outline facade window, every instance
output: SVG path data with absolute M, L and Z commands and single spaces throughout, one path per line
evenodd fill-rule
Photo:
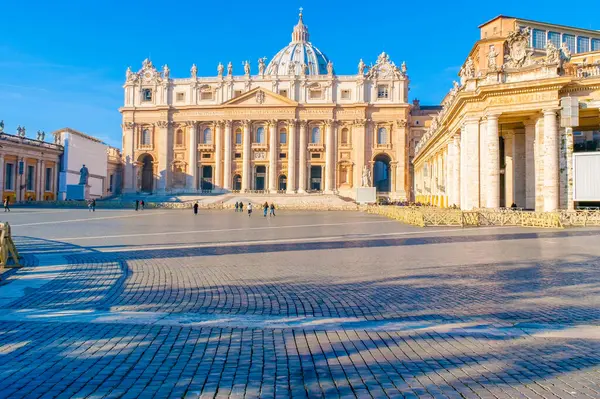
M 320 99 L 323 97 L 323 93 L 322 90 L 310 90 L 310 99 Z
M 149 146 L 152 144 L 152 140 L 151 133 L 148 129 L 144 129 L 142 132 L 142 137 L 141 144 L 145 146 Z
M 321 157 L 320 153 L 312 153 L 311 155 L 311 159 L 320 159 Z
M 576 51 L 575 40 L 575 36 L 573 35 L 563 34 L 562 40 L 565 44 L 566 42 L 567 47 L 571 53 L 575 53 Z
M 10 163 L 6 163 L 5 166 L 5 189 L 8 190 L 14 190 L 14 164 Z
M 185 93 L 181 92 L 178 92 L 176 95 L 176 101 L 181 102 L 185 101 Z
M 281 145 L 286 145 L 287 143 L 287 134 L 286 129 L 281 129 L 279 134 L 280 144 Z
M 280 153 L 279 156 L 280 159 L 286 159 L 287 157 L 287 153 Z
M 152 100 L 152 89 L 150 89 L 146 88 L 148 89 L 143 89 L 142 94 L 143 98 L 142 96 L 143 101 L 147 102 L 151 102 Z
M 347 128 L 343 128 L 341 132 L 341 144 L 343 145 L 347 145 L 349 142 L 349 129 Z
M 592 39 L 591 42 L 591 51 L 600 51 L 600 39 Z
M 311 132 L 311 143 L 316 144 L 320 143 L 321 141 L 321 135 L 320 128 L 318 127 L 313 127 L 312 131 Z
M 202 156 L 203 159 L 210 159 L 212 154 L 210 153 L 203 153 Z
M 381 99 L 385 99 L 389 98 L 388 86 L 386 85 L 379 85 L 378 87 L 377 94 L 377 98 Z
M 28 191 L 33 191 L 34 189 L 35 179 L 34 175 L 35 171 L 34 166 L 28 164 L 27 169 L 27 179 L 26 186 Z
M 51 191 L 52 183 L 52 168 L 46 168 L 45 173 L 45 185 L 44 190 L 47 192 Z
M 256 133 L 255 142 L 259 144 L 264 144 L 265 140 L 265 138 L 264 127 L 258 127 L 256 131 Z
M 341 99 L 346 100 L 350 100 L 351 98 L 351 94 L 350 90 L 342 90 L 341 93 Z
M 561 37 L 560 33 L 556 32 L 548 32 L 548 41 L 552 43 L 553 43 L 556 48 L 560 48 L 561 44 Z
M 234 155 L 235 160 L 236 159 L 240 159 L 242 158 L 242 154 L 238 152 L 237 151 Z
M 235 144 L 237 145 L 241 145 L 242 143 L 242 133 L 240 129 L 238 128 L 235 133 Z
M 377 143 L 380 144 L 387 144 L 388 142 L 387 128 L 382 127 L 378 129 L 377 136 Z
M 534 29 L 532 34 L 533 46 L 534 48 L 539 49 L 544 49 L 546 45 L 546 31 L 541 30 L 537 29 Z
M 176 143 L 175 141 L 176 146 L 183 146 L 184 138 L 184 134 L 182 130 L 180 129 L 178 129 L 176 133 Z
M 588 52 L 589 50 L 590 39 L 587 37 L 583 37 L 579 36 L 578 38 L 577 36 L 577 53 L 581 53 Z
M 202 143 L 207 144 L 211 144 L 212 142 L 212 131 L 210 128 L 206 128 L 203 132 Z
M 288 91 L 283 89 L 281 90 L 279 90 L 279 95 L 286 97 L 288 96 Z
M 201 100 L 213 100 L 213 92 L 211 91 L 207 91 L 209 92 L 201 92 Z

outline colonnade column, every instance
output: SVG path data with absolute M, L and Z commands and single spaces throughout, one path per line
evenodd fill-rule
M 243 142 L 242 165 L 242 178 L 241 191 L 245 192 L 249 190 L 250 176 L 250 154 L 251 150 L 250 133 L 249 124 L 250 126 L 250 121 L 245 120 L 247 121 L 243 121 Z
M 189 161 L 188 159 L 189 167 L 189 172 L 187 176 L 187 184 L 188 189 L 195 191 L 198 189 L 198 185 L 197 172 L 198 168 L 197 161 L 198 148 L 197 141 L 197 123 L 193 121 L 188 122 L 189 128 L 189 135 L 188 139 L 189 147 Z
M 529 209 L 535 209 L 535 160 L 534 156 L 535 132 L 535 124 L 532 120 L 524 123 L 525 131 L 525 199 L 524 208 Z
M 230 120 L 225 121 L 224 144 L 224 154 L 223 177 L 223 190 L 231 190 L 232 177 L 231 173 L 232 161 L 232 121 Z
M 565 130 L 565 150 L 566 174 L 566 188 L 565 186 L 566 194 L 566 208 L 569 210 L 574 210 L 574 205 L 575 205 L 573 193 L 574 176 L 573 173 L 573 157 L 574 145 L 573 128 L 568 126 Z
M 545 150 L 544 157 L 544 185 L 543 189 L 544 205 L 544 211 L 549 212 L 556 211 L 559 207 L 559 164 L 558 141 L 557 116 L 557 109 L 543 110 L 544 120 L 544 146 Z
M 299 151 L 299 160 L 298 164 L 299 168 L 298 173 L 298 193 L 306 193 L 306 183 L 307 179 L 306 175 L 307 169 L 307 134 L 306 130 L 307 126 L 307 121 L 300 121 Z
M 288 168 L 287 185 L 286 190 L 288 194 L 293 194 L 296 190 L 296 120 L 294 119 L 289 121 L 289 125 L 288 146 Z
M 487 132 L 486 130 L 488 151 L 487 158 L 487 179 L 486 186 L 487 190 L 486 201 L 486 207 L 494 209 L 500 207 L 500 183 L 499 144 L 498 119 L 499 115 L 488 115 L 487 118 Z
M 277 136 L 277 120 L 272 120 L 274 121 L 270 121 L 269 128 L 269 191 L 272 193 L 277 193 L 277 175 L 278 177 L 277 168 L 278 143 Z
M 453 154 L 452 175 L 453 176 L 451 192 L 452 198 L 452 204 L 460 207 L 461 203 L 460 198 L 461 188 L 460 190 L 461 180 L 460 170 L 461 160 L 460 135 L 454 135 L 452 139 Z
M 460 161 L 461 169 L 460 173 L 461 179 L 461 209 L 468 210 L 480 207 L 479 156 L 479 117 L 468 117 L 461 132 L 461 144 Z
M 335 188 L 335 150 L 334 125 L 335 121 L 326 121 L 326 146 L 325 150 L 326 154 L 325 167 L 325 192 L 331 194 Z
M 218 121 L 216 125 L 215 148 L 215 158 L 214 181 L 214 186 L 219 192 L 222 191 L 223 184 L 222 175 L 222 155 L 223 151 L 222 147 L 223 125 L 223 121 Z

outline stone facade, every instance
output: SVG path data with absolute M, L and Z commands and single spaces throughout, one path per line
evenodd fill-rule
M 460 83 L 456 82 L 443 101 L 443 107 L 417 145 L 414 163 L 415 176 L 414 187 L 416 200 L 440 206 L 458 206 L 463 209 L 508 207 L 513 206 L 547 212 L 574 206 L 572 189 L 573 181 L 572 159 L 573 149 L 573 131 L 600 131 L 600 49 L 573 55 L 567 45 L 558 48 L 552 43 L 554 33 L 568 37 L 577 33 L 578 37 L 597 38 L 600 47 L 600 34 L 596 31 L 589 31 L 503 17 L 499 17 L 481 26 L 481 39 L 474 46 L 460 71 Z M 548 41 L 543 50 L 539 49 L 540 35 L 533 41 L 532 32 L 547 32 Z M 564 33 L 555 33 L 562 28 Z
M 301 13 L 292 35 L 292 41 L 268 63 L 259 58 L 257 70 L 253 71 L 248 61 L 244 62 L 244 75 L 234 76 L 232 63 L 218 65 L 215 77 L 198 77 L 196 65 L 192 66 L 189 77 L 173 79 L 167 64 L 158 71 L 150 60 L 145 60 L 137 73 L 128 69 L 124 86 L 125 103 L 121 110 L 123 122 L 124 192 L 159 192 L 182 193 L 239 191 L 243 192 L 298 193 L 323 192 L 353 197 L 366 167 L 370 171 L 379 192 L 397 199 L 410 198 L 412 185 L 409 168 L 410 126 L 410 106 L 407 101 L 409 81 L 405 64 L 398 66 L 383 52 L 370 67 L 359 61 L 356 76 L 337 75 L 331 61 L 309 41 L 309 34 Z

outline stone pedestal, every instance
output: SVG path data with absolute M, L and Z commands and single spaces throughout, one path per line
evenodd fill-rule
M 66 200 L 86 200 L 90 199 L 90 185 L 67 185 L 66 196 Z
M 376 203 L 377 199 L 376 192 L 376 188 L 374 187 L 360 187 L 356 189 L 356 202 L 360 204 L 363 204 Z

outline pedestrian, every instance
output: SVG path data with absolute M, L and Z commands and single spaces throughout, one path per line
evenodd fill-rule
M 240 201 L 239 204 L 239 212 L 242 212 L 243 214 L 243 206 L 244 206 L 242 201 Z
M 96 201 L 94 198 L 92 201 L 92 211 L 95 212 L 96 206 Z
M 235 212 L 238 212 L 239 206 L 239 204 L 237 200 L 235 203 Z
M 136 198 L 135 205 L 135 211 L 138 211 L 140 203 L 141 202 L 137 199 Z
M 267 217 L 267 213 L 268 213 L 269 206 L 268 202 L 265 202 L 263 206 L 264 216 L 265 217 Z
M 270 208 L 270 216 L 276 216 L 275 213 L 275 208 L 274 203 L 271 203 Z
M 248 216 L 251 217 L 253 206 L 252 208 L 252 204 L 253 203 L 249 202 L 247 208 L 248 212 Z
M 144 200 L 141 200 L 140 202 L 141 210 L 143 211 L 145 207 L 145 203 Z
M 198 214 L 198 210 L 199 206 L 197 201 L 193 206 L 194 214 L 196 215 Z
M 3 204 L 4 206 L 4 211 L 7 212 L 7 211 L 10 212 L 9 203 L 9 197 L 6 197 L 4 200 Z
M 87 201 L 88 211 L 91 212 L 92 212 L 92 201 L 90 200 Z

